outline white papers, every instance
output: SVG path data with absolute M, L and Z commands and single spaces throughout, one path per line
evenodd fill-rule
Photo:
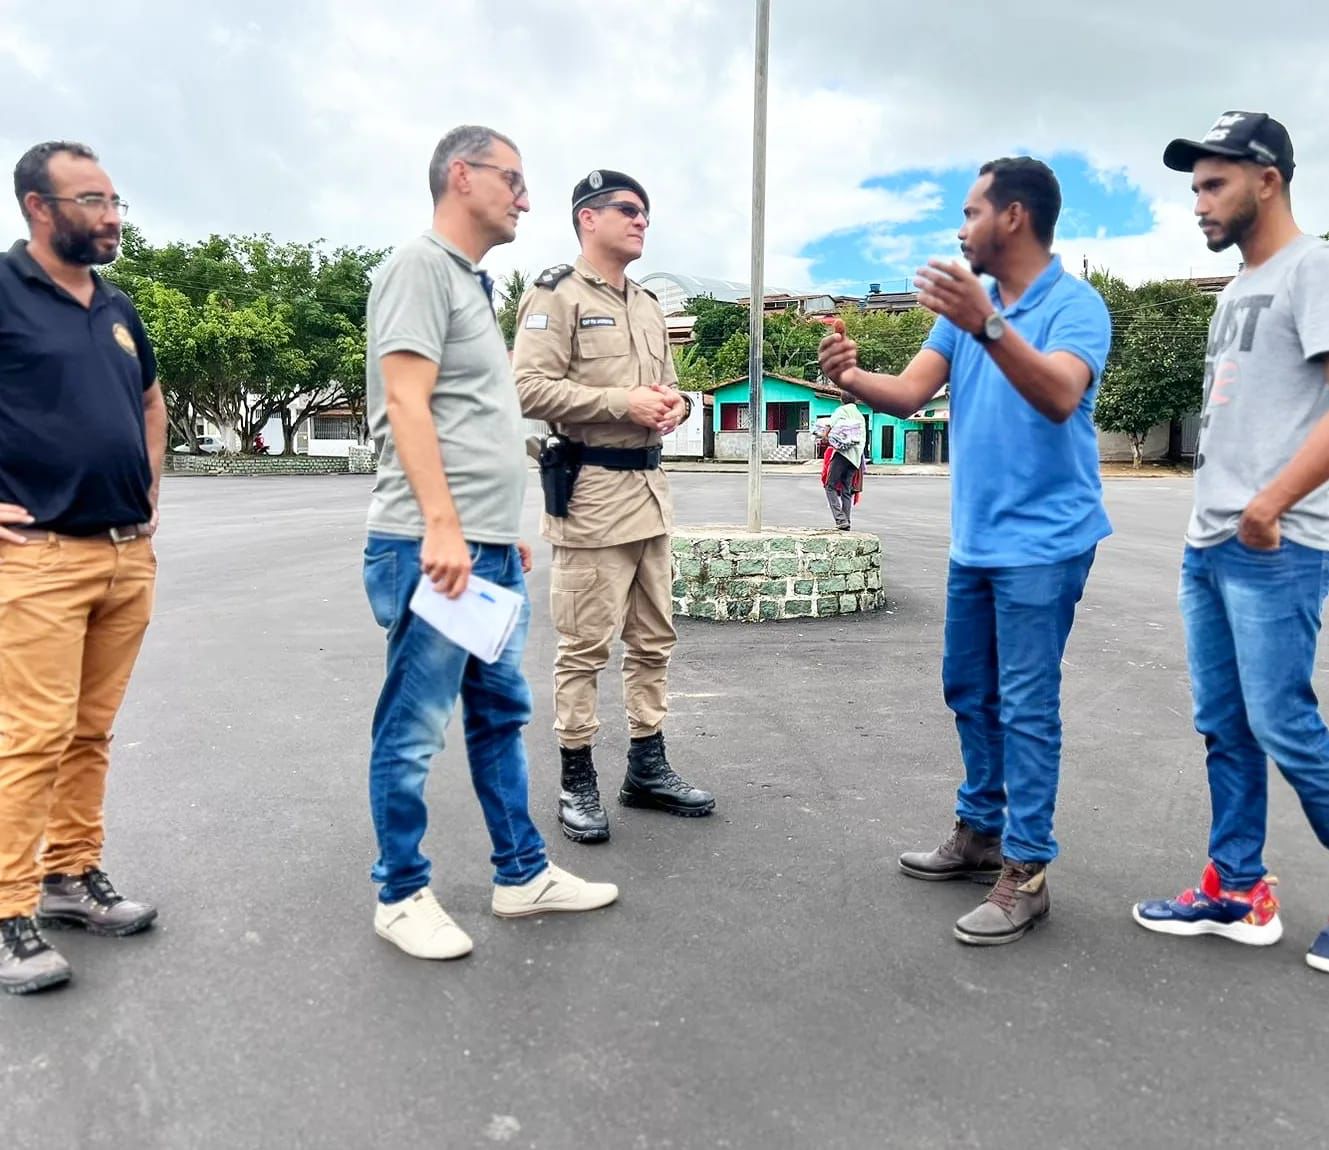
M 473 575 L 469 578 L 465 591 L 456 600 L 436 591 L 427 575 L 423 574 L 410 602 L 410 609 L 451 641 L 487 663 L 494 663 L 506 647 L 519 620 L 524 601 L 519 594 Z

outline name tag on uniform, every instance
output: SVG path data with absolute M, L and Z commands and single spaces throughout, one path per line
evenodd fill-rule
M 546 330 L 548 327 L 548 314 L 529 314 L 524 324 L 524 328 L 538 330 Z
M 608 316 L 587 316 L 581 318 L 579 325 L 582 328 L 588 328 L 616 326 L 615 318 Z

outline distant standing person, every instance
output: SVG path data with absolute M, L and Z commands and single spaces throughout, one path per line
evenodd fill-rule
M 468 764 L 492 844 L 494 875 L 491 910 L 500 917 L 598 909 L 617 899 L 614 884 L 585 882 L 552 864 L 528 810 L 527 761 L 522 737 L 533 703 L 521 666 L 531 612 L 525 604 L 516 630 L 497 662 L 488 665 L 452 643 L 408 607 L 422 573 L 444 594 L 459 597 L 473 574 L 525 596 L 530 555 L 517 536 L 527 474 L 521 413 L 506 350 L 492 305 L 492 282 L 479 263 L 492 247 L 511 242 L 529 202 L 519 152 L 508 138 L 486 127 L 462 126 L 446 134 L 436 147 L 428 172 L 434 208 L 431 228 L 398 247 L 374 281 L 367 308 L 367 403 L 371 432 L 381 454 L 369 511 L 363 577 L 373 616 L 387 634 L 386 674 L 373 719 L 369 799 L 380 852 L 371 876 L 380 885 L 375 932 L 414 957 L 452 959 L 470 952 L 473 941 L 444 910 L 430 889 L 431 865 L 420 849 L 428 820 L 424 786 L 456 705 L 461 702 Z
M 1196 730 L 1205 737 L 1211 819 L 1207 862 L 1198 885 L 1172 898 L 1142 901 L 1134 907 L 1134 919 L 1146 929 L 1181 936 L 1212 934 L 1250 945 L 1275 944 L 1284 930 L 1262 855 L 1267 833 L 1268 760 L 1272 759 L 1296 792 L 1318 841 L 1329 848 L 1329 731 L 1320 713 L 1312 682 L 1329 570 L 1329 243 L 1301 231 L 1293 217 L 1290 190 L 1294 169 L 1292 142 L 1284 126 L 1261 112 L 1225 112 L 1201 141 L 1173 140 L 1163 154 L 1166 167 L 1191 173 L 1196 214 L 1210 250 L 1240 249 L 1243 268 L 1223 290 L 1210 323 L 1205 375 L 1205 401 L 1195 467 L 1194 508 L 1184 540 L 1179 597 L 1186 634 Z M 1305 959 L 1314 969 L 1329 972 L 1328 926 L 1314 940 Z
M 152 542 L 168 423 L 153 350 L 132 301 L 91 269 L 116 258 L 126 206 L 91 148 L 61 141 L 36 145 L 20 159 L 14 173 L 15 192 L 31 236 L 0 257 L 0 987 L 21 994 L 68 981 L 71 967 L 38 930 L 38 922 L 79 926 L 96 935 L 129 935 L 149 927 L 158 915 L 154 906 L 121 897 L 101 867 L 104 835 L 103 809 L 112 733 L 152 611 L 157 562 Z
M 822 476 L 822 481 L 837 529 L 847 531 L 851 529 L 851 512 L 860 497 L 862 489 L 866 428 L 863 415 L 853 402 L 843 404 L 832 413 L 827 434 Z

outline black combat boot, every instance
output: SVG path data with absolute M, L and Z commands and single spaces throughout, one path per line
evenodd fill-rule
M 624 806 L 659 809 L 678 816 L 695 817 L 708 815 L 714 810 L 714 797 L 708 792 L 694 787 L 678 776 L 668 764 L 662 733 L 631 740 L 626 777 L 619 793 L 619 800 Z
M 610 836 L 607 816 L 600 799 L 590 746 L 576 748 L 560 748 L 561 760 L 561 790 L 559 798 L 559 819 L 564 835 L 574 842 L 605 842 Z

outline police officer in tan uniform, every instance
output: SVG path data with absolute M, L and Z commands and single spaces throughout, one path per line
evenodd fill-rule
M 560 642 L 555 664 L 556 729 L 561 751 L 560 823 L 567 838 L 584 843 L 608 839 L 608 821 L 599 797 L 591 748 L 598 726 L 597 682 L 616 634 L 624 642 L 624 692 L 631 744 L 619 802 L 686 816 L 710 815 L 714 796 L 682 780 L 668 764 L 662 732 L 667 709 L 667 668 L 676 637 L 672 621 L 670 534 L 674 516 L 668 482 L 660 466 L 661 438 L 688 417 L 691 400 L 678 389 L 662 311 L 654 295 L 625 276 L 626 265 L 641 257 L 650 203 L 643 186 L 623 173 L 600 168 L 578 183 L 572 195 L 572 217 L 583 253 L 573 266 L 561 265 L 542 272 L 520 302 L 513 365 L 524 415 L 549 423 L 564 476 L 572 483 L 566 506 L 547 505 L 541 532 L 553 545 L 551 607 Z

